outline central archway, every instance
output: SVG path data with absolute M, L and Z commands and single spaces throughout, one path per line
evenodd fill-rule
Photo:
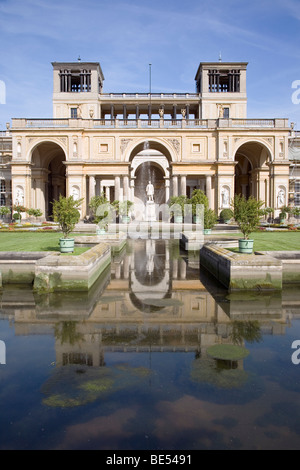
M 149 181 L 153 184 L 154 188 L 154 196 L 156 204 L 162 204 L 166 202 L 165 179 L 165 173 L 164 169 L 162 165 L 154 161 L 149 160 L 140 163 L 135 172 L 135 198 L 136 198 L 146 204 L 147 198 L 146 191 L 146 187 Z
M 130 175 L 132 192 L 131 195 L 136 205 L 145 204 L 147 200 L 146 189 L 147 184 L 148 184 L 150 180 L 154 187 L 154 202 L 160 205 L 168 202 L 170 195 L 170 163 L 174 157 L 172 155 L 168 146 L 160 142 L 153 140 L 146 140 L 139 143 L 133 148 L 131 150 L 129 160 L 131 162 L 130 169 Z

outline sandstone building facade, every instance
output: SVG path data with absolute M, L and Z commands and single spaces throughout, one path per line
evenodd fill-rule
M 46 219 L 51 215 L 51 202 L 61 194 L 85 199 L 80 213 L 83 219 L 89 213 L 88 205 L 91 198 L 104 192 L 110 201 L 127 199 L 142 204 L 146 199 L 145 187 L 150 178 L 155 188 L 155 203 L 166 203 L 172 195 L 190 195 L 194 188 L 203 189 L 207 194 L 210 206 L 218 213 L 229 206 L 234 194 L 238 193 L 259 198 L 278 215 L 282 206 L 289 204 L 291 197 L 291 165 L 289 147 L 292 131 L 287 118 L 247 119 L 247 63 L 223 62 L 200 63 L 195 76 L 195 93 L 104 93 L 104 75 L 99 62 L 53 62 L 53 117 L 45 119 L 15 118 L 9 129 L 1 134 L 0 189 L 1 205 L 15 203 L 42 210 Z M 298 136 L 294 131 L 293 142 L 297 142 Z

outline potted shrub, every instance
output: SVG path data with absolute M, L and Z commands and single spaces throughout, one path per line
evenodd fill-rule
M 286 219 L 288 215 L 291 211 L 291 209 L 289 207 L 285 206 L 284 205 L 281 209 L 281 211 L 279 215 L 280 223 L 280 224 L 284 224 L 286 223 Z
M 233 211 L 231 209 L 227 208 L 225 209 L 223 209 L 220 214 L 220 218 L 223 223 L 228 224 L 231 220 L 233 217 Z
M 15 221 L 20 223 L 22 218 L 22 216 L 21 214 L 26 212 L 28 210 L 22 205 L 18 205 L 18 204 L 13 206 L 13 212 L 14 210 L 13 218 Z
M 34 217 L 36 220 L 39 216 L 40 218 L 43 214 L 43 212 L 39 209 L 35 209 L 31 208 L 26 211 L 29 216 L 30 217 Z
M 169 202 L 169 206 L 171 210 L 171 214 L 174 218 L 174 222 L 177 223 L 181 223 L 183 222 L 184 210 L 184 206 L 189 203 L 189 201 L 187 197 L 183 195 L 179 196 L 175 196 L 171 197 Z
M 133 204 L 133 202 L 126 200 L 127 201 L 119 202 L 119 213 L 121 217 L 123 223 L 128 223 L 130 222 L 130 218 L 129 213 Z
M 204 210 L 204 234 L 206 235 L 211 233 L 212 229 L 215 225 L 217 222 L 217 216 L 214 210 L 206 208 Z
M 192 209 L 193 221 L 196 223 L 201 223 L 200 216 L 197 212 L 197 206 L 202 205 L 204 206 L 204 209 L 208 209 L 208 199 L 204 192 L 203 191 L 199 189 L 195 189 L 192 193 L 190 201 L 189 201 L 192 205 Z
M 241 231 L 245 238 L 239 240 L 239 252 L 249 254 L 253 253 L 253 247 L 254 241 L 248 238 L 253 231 L 257 230 L 260 225 L 260 218 L 264 215 L 264 211 L 265 210 L 261 209 L 264 203 L 251 196 L 247 199 L 242 195 L 237 195 L 234 197 L 233 208 L 234 217 Z
M 64 197 L 60 195 L 58 200 L 56 200 L 52 203 L 53 207 L 53 217 L 54 221 L 58 223 L 60 227 L 63 234 L 63 238 L 60 238 L 60 251 L 63 253 L 70 252 L 74 252 L 74 238 L 70 238 L 70 234 L 74 229 L 80 218 L 80 213 L 78 209 L 82 203 L 83 198 L 78 200 L 74 200 L 73 196 L 68 197 Z
M 7 217 L 11 212 L 11 209 L 8 207 L 4 206 L 0 206 L 0 216 L 3 218 Z

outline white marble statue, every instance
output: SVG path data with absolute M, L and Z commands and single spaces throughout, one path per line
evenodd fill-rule
M 229 191 L 225 186 L 222 190 L 221 194 L 222 200 L 222 207 L 224 208 L 229 207 Z
M 278 193 L 277 200 L 278 203 L 278 207 L 280 207 L 284 206 L 285 202 L 285 193 L 283 189 L 280 189 Z
M 154 187 L 150 180 L 146 188 L 146 193 L 148 197 L 148 201 L 154 201 Z
M 73 186 L 72 189 L 72 194 L 73 198 L 75 201 L 79 200 L 80 195 L 79 190 L 79 188 L 75 186 Z
M 15 205 L 23 205 L 24 203 L 24 191 L 22 187 L 18 186 L 16 189 L 16 192 Z

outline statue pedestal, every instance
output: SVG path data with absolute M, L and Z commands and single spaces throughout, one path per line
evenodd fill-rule
M 156 216 L 155 205 L 154 201 L 147 201 L 146 205 L 146 209 L 145 220 L 148 221 L 156 221 Z

